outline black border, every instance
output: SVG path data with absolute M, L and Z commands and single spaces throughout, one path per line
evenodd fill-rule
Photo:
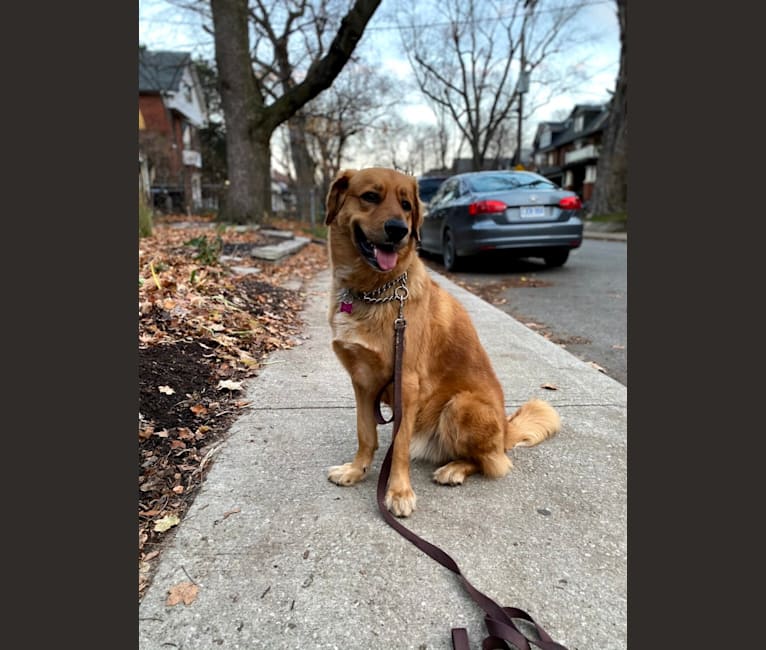
M 761 556 L 742 528 L 752 521 L 752 497 L 763 491 L 755 482 L 762 473 L 759 466 L 747 467 L 763 457 L 741 449 L 762 436 L 756 403 L 763 382 L 761 368 L 753 358 L 760 328 L 750 318 L 754 302 L 762 302 L 763 289 L 746 285 L 749 277 L 761 278 L 758 225 L 744 216 L 761 210 L 752 206 L 763 184 L 759 178 L 746 178 L 748 168 L 760 176 L 762 165 L 749 166 L 746 153 L 731 150 L 736 141 L 758 149 L 754 128 L 760 133 L 762 106 L 734 93 L 752 88 L 760 72 L 748 69 L 748 43 L 761 40 L 743 12 L 694 6 L 650 8 L 644 3 L 630 4 L 628 63 L 630 77 L 628 307 L 629 372 L 628 577 L 629 639 L 635 648 L 705 648 L 707 643 L 737 647 L 759 647 L 762 635 L 750 633 L 748 608 L 747 583 L 756 584 L 752 570 L 741 565 Z
M 138 637 L 136 514 L 137 312 L 135 303 L 137 270 L 136 197 L 136 99 L 138 23 L 137 4 L 93 3 L 18 6 L 6 22 L 4 80 L 5 169 L 4 241 L 7 260 L 4 320 L 6 327 L 6 376 L 17 398 L 3 409 L 15 425 L 7 427 L 4 457 L 5 534 L 12 547 L 6 556 L 6 578 L 14 585 L 5 619 L 36 647 L 57 647 L 67 640 L 79 647 L 135 648 Z

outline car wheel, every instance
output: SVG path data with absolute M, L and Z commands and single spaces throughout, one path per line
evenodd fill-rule
M 543 257 L 546 266 L 551 268 L 555 267 L 559 267 L 565 264 L 569 255 L 569 249 L 555 249 L 546 253 Z
M 447 271 L 454 271 L 458 266 L 458 257 L 455 249 L 455 245 L 453 237 L 449 229 L 444 231 L 442 245 L 442 249 L 443 265 Z

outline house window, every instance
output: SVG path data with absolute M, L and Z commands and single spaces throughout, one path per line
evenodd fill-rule
M 586 167 L 584 182 L 589 183 L 595 183 L 596 179 L 597 166 L 593 165 Z
M 183 126 L 183 143 L 184 149 L 191 149 L 191 126 L 186 122 Z
M 573 186 L 574 181 L 573 174 L 571 170 L 567 170 L 565 174 L 564 181 L 564 188 L 568 187 Z
M 548 165 L 553 167 L 556 163 L 556 153 L 551 151 L 548 155 Z
M 551 139 L 551 130 L 546 130 L 541 133 L 540 139 L 540 147 L 546 147 L 550 145 Z
M 575 118 L 574 127 L 575 132 L 578 132 L 583 130 L 584 122 L 584 116 L 580 115 Z

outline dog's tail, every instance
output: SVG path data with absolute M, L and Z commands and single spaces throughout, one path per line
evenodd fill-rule
M 533 399 L 528 401 L 508 417 L 505 439 L 505 450 L 518 446 L 533 446 L 542 442 L 557 432 L 560 427 L 560 416 L 548 402 L 538 399 Z

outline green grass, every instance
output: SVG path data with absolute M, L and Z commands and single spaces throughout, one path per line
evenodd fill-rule
M 326 240 L 327 238 L 327 226 L 323 224 L 319 224 L 312 227 L 307 228 L 308 232 L 310 232 L 313 237 Z

